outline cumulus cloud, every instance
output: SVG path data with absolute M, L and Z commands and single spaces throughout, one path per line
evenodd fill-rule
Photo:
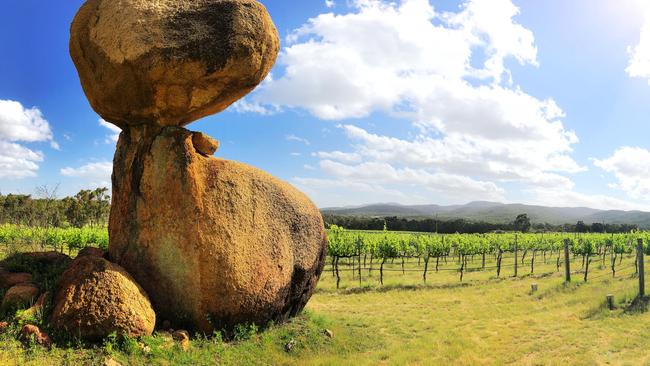
M 39 168 L 38 163 L 42 162 L 44 158 L 43 154 L 40 152 L 35 152 L 25 147 L 15 143 L 0 140 L 0 178 L 7 179 L 17 179 L 36 176 Z
M 267 116 L 275 114 L 280 112 L 282 110 L 276 106 L 265 106 L 258 102 L 251 102 L 246 98 L 242 98 L 236 102 L 231 106 L 232 110 L 238 113 L 255 113 L 260 115 Z
M 39 109 L 35 107 L 28 109 L 23 107 L 20 102 L 8 100 L 0 100 L 0 138 L 6 141 L 22 141 L 26 142 L 51 141 L 53 137 L 48 121 L 44 118 L 42 113 Z
M 53 135 L 48 122 L 38 108 L 25 108 L 20 102 L 9 100 L 0 100 L 0 178 L 17 179 L 36 176 L 39 168 L 38 164 L 44 160 L 43 152 L 32 150 L 16 142 L 49 142 L 51 148 L 58 150 L 60 145 L 53 139 Z
M 98 121 L 100 126 L 101 126 L 109 130 L 110 130 L 111 134 L 106 136 L 105 142 L 108 143 L 117 143 L 120 134 L 122 130 L 120 128 L 113 124 L 108 122 L 101 118 Z
M 644 203 L 627 201 L 623 199 L 600 194 L 584 194 L 573 190 L 559 189 L 554 188 L 550 189 L 539 189 L 533 189 L 530 193 L 536 198 L 529 203 L 557 207 L 586 207 L 604 210 L 610 210 L 614 209 L 625 210 L 649 210 L 650 206 Z
M 641 30 L 639 42 L 635 47 L 630 47 L 628 51 L 630 55 L 630 61 L 628 66 L 625 70 L 631 78 L 632 77 L 648 79 L 650 85 L 650 11 L 648 11 L 646 15 L 646 21 Z
M 334 0 L 325 0 L 325 5 L 327 8 L 331 8 L 335 7 L 336 4 Z
M 435 80 L 421 80 L 436 75 L 448 79 L 457 80 L 468 77 L 495 82 L 499 82 L 506 71 L 503 63 L 506 58 L 513 57 L 521 63 L 537 65 L 533 33 L 511 20 L 519 11 L 509 0 L 474 0 L 466 2 L 459 13 L 439 13 L 427 0 L 405 0 L 398 4 L 375 0 L 353 1 L 353 12 L 340 15 L 329 13 L 312 18 L 288 37 L 289 46 L 284 49 L 278 62 L 286 68 L 284 75 L 263 85 L 255 99 L 265 104 L 305 108 L 318 117 L 325 119 L 337 119 L 363 117 L 378 109 L 395 112 L 405 108 L 418 110 L 418 101 L 411 99 L 425 97 L 431 93 L 432 86 L 421 90 L 421 85 Z M 478 67 L 471 66 L 473 49 L 482 49 L 486 57 Z
M 77 168 L 67 167 L 60 170 L 60 175 L 67 177 L 80 178 L 88 182 L 88 185 L 94 187 L 111 187 L 111 177 L 113 165 L 112 162 L 106 161 L 101 162 L 95 162 L 86 164 Z
M 603 160 L 594 159 L 594 165 L 614 175 L 617 179 L 617 183 L 612 184 L 611 187 L 624 191 L 632 198 L 637 199 L 650 200 L 650 168 L 650 151 L 639 147 L 621 147 L 614 152 L 612 156 Z
M 304 109 L 319 119 L 336 120 L 362 118 L 380 112 L 407 123 L 411 131 L 409 139 L 373 133 L 349 123 L 340 126 L 351 143 L 350 151 L 320 151 L 312 154 L 320 160 L 321 171 L 336 180 L 377 191 L 377 184 L 390 185 L 415 195 L 414 190 L 406 187 L 410 179 L 428 190 L 470 198 L 503 200 L 506 192 L 498 185 L 508 182 L 522 183 L 531 188 L 572 190 L 575 184 L 566 175 L 587 170 L 570 156 L 579 137 L 563 125 L 564 113 L 552 98 L 541 99 L 528 94 L 514 84 L 505 60 L 512 59 L 523 65 L 538 66 L 534 34 L 515 20 L 520 10 L 509 0 L 466 0 L 456 12 L 439 12 L 426 0 L 404 0 L 397 2 L 374 0 L 357 0 L 350 3 L 351 10 L 346 14 L 327 13 L 316 16 L 290 34 L 278 61 L 285 71 L 266 83 L 250 98 L 257 103 L 279 109 L 293 108 Z
M 424 197 L 404 194 L 401 190 L 388 188 L 381 185 L 370 182 L 364 182 L 316 178 L 311 178 L 297 177 L 292 179 L 292 183 L 297 186 L 300 190 L 313 197 L 317 197 L 320 203 L 326 205 L 347 205 L 366 202 L 377 202 L 378 198 L 385 201 L 412 203 L 416 203 L 410 200 L 424 199 Z M 351 195 L 356 199 L 350 200 Z

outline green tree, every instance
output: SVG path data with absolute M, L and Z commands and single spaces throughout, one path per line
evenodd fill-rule
M 520 231 L 524 233 L 529 231 L 531 224 L 530 220 L 527 214 L 525 213 L 523 214 L 519 214 L 516 218 L 514 222 L 514 224 L 515 230 Z

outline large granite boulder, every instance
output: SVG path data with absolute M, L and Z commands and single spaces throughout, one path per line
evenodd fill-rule
M 279 38 L 274 25 L 264 6 L 254 0 L 88 0 L 80 9 L 71 26 L 70 52 L 80 77 L 82 86 L 94 110 L 106 120 L 123 128 L 144 123 L 181 126 L 200 118 L 223 110 L 249 92 L 264 79 L 275 62 L 279 49 Z
M 320 211 L 306 196 L 288 184 L 260 170 L 242 163 L 219 159 L 198 153 L 193 145 L 193 133 L 181 127 L 166 127 L 155 129 L 148 125 L 122 132 L 114 161 L 112 210 L 109 227 L 111 240 L 109 254 L 112 260 L 126 268 L 149 294 L 160 319 L 169 319 L 173 325 L 208 332 L 214 329 L 228 329 L 241 322 L 255 322 L 262 325 L 271 320 L 278 322 L 296 314 L 302 309 L 312 293 L 323 267 L 326 248 L 326 236 Z
M 114 332 L 130 336 L 140 336 L 152 334 L 155 324 L 156 316 L 152 308 L 147 295 L 144 291 L 123 268 L 100 257 L 92 256 L 84 256 L 74 260 L 61 279 L 53 303 L 54 308 L 51 317 L 53 326 L 57 329 L 88 340 L 99 340 Z

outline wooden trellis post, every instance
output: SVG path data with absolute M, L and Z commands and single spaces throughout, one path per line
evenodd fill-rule
M 565 271 L 565 282 L 568 282 L 567 283 L 571 281 L 570 267 L 569 248 L 569 240 L 565 238 L 564 243 L 564 251 Z
M 642 298 L 645 296 L 644 279 L 644 262 L 643 243 L 643 239 L 639 238 L 637 242 L 637 255 L 638 265 L 639 287 L 639 297 Z

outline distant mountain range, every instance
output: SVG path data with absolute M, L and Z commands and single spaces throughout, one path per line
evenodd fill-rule
M 441 219 L 455 219 L 460 218 L 472 221 L 481 221 L 493 223 L 505 223 L 513 221 L 518 214 L 527 213 L 532 223 L 548 223 L 552 224 L 575 223 L 580 220 L 588 224 L 595 222 L 625 224 L 635 224 L 644 229 L 650 228 L 650 212 L 613 210 L 603 210 L 581 207 L 568 208 L 564 207 L 552 207 L 518 204 L 509 204 L 481 201 L 477 201 L 462 205 L 451 205 L 447 206 L 435 205 L 404 205 L 392 203 L 374 204 L 352 207 L 321 208 L 321 213 L 345 216 L 360 216 L 383 217 L 387 216 L 410 217 L 437 217 Z

